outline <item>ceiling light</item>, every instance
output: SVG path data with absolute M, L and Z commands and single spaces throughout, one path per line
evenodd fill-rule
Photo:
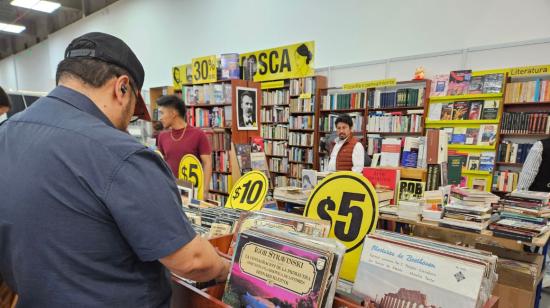
M 10 24 L 0 23 L 0 31 L 2 31 L 14 33 L 20 33 L 26 29 L 26 27 L 24 26 L 16 25 L 14 24 Z
M 48 13 L 51 13 L 60 7 L 61 5 L 60 3 L 48 1 L 40 0 L 13 0 L 10 4 L 12 5 L 21 7 L 40 11 Z

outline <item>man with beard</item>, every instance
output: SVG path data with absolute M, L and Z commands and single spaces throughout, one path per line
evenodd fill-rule
M 327 171 L 353 171 L 359 173 L 363 172 L 364 162 L 365 151 L 362 145 L 353 135 L 352 126 L 353 128 L 353 120 L 349 115 L 343 114 L 338 117 L 335 122 L 337 135 L 333 149 L 331 153 Z

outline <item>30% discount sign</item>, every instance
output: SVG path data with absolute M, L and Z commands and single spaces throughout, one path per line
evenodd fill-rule
M 235 183 L 227 200 L 225 207 L 239 209 L 249 211 L 253 211 L 260 210 L 263 206 L 265 198 L 267 194 L 268 186 L 268 180 L 265 174 L 261 171 L 253 170 L 245 174 Z
M 178 178 L 190 182 L 197 190 L 197 194 L 196 199 L 202 200 L 203 197 L 204 181 L 202 165 L 196 156 L 190 154 L 186 154 L 180 162 L 178 173 Z
M 354 281 L 363 245 L 366 235 L 375 230 L 378 217 L 378 200 L 375 190 L 369 181 L 361 175 L 350 171 L 343 171 L 334 173 L 324 179 L 315 187 L 306 204 L 303 215 L 310 218 L 326 220 L 332 222 L 329 237 L 337 239 L 345 245 L 346 250 L 339 277 L 349 281 Z

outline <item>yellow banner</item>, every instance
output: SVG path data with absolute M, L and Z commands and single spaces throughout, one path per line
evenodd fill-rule
M 263 207 L 269 184 L 266 176 L 262 171 L 254 170 L 246 173 L 235 183 L 227 200 L 225 207 L 249 211 L 261 210 Z
M 240 55 L 240 61 L 243 71 L 249 70 L 253 76 L 253 80 L 257 82 L 284 79 L 308 77 L 314 75 L 314 41 L 309 41 L 275 48 L 245 53 Z
M 310 99 L 312 97 L 312 93 L 303 93 L 299 95 L 299 99 Z
M 529 76 L 536 75 L 550 74 L 550 65 L 540 65 L 536 66 L 528 66 L 511 68 L 510 71 L 510 76 L 513 77 Z
M 185 65 L 181 65 L 173 67 L 172 70 L 173 87 L 176 89 L 181 89 L 183 85 L 192 83 L 191 66 L 191 64 L 183 64 Z
M 326 220 L 331 222 L 330 238 L 336 238 L 345 245 L 346 249 L 340 273 L 340 278 L 353 282 L 355 278 L 365 237 L 376 229 L 378 214 L 378 198 L 374 188 L 368 180 L 361 175 L 350 171 L 334 172 L 317 184 L 310 196 L 304 209 L 304 216 L 309 218 Z
M 377 80 L 361 82 L 345 84 L 342 87 L 343 90 L 359 90 L 373 88 L 379 87 L 396 86 L 397 83 L 396 78 L 391 78 L 387 79 Z
M 285 85 L 283 80 L 278 80 L 280 81 L 276 81 L 262 82 L 261 84 L 261 88 L 262 90 L 267 89 L 283 88 Z
M 192 78 L 193 84 L 197 84 L 208 83 L 217 81 L 217 60 L 216 55 L 211 55 L 213 56 L 208 56 L 197 58 L 192 59 Z
M 186 154 L 182 159 L 179 166 L 178 177 L 180 179 L 185 180 L 193 184 L 193 187 L 197 189 L 197 196 L 195 196 L 196 199 L 203 200 L 204 179 L 202 165 L 198 158 L 191 154 Z

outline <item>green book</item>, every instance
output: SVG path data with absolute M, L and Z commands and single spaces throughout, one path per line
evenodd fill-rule
M 467 158 L 463 155 L 449 155 L 448 158 L 448 184 L 451 185 L 459 185 L 461 180 L 461 174 L 463 165 Z

